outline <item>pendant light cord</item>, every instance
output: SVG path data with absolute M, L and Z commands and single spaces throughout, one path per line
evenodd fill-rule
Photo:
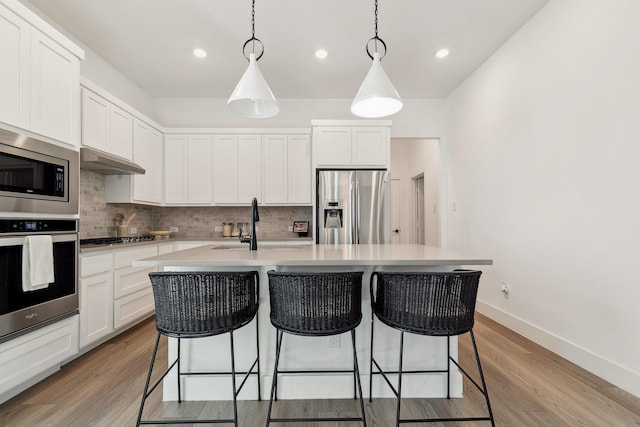
M 386 54 L 387 50 L 386 43 L 382 39 L 378 37 L 378 0 L 374 0 L 374 37 L 368 40 L 366 47 L 366 51 L 369 57 L 372 59 L 374 58 L 369 49 L 369 45 L 373 40 L 374 44 L 374 49 L 375 47 L 374 53 L 378 53 L 378 43 L 380 43 L 384 49 L 384 53 L 380 57 L 381 60 Z
M 255 39 L 255 0 L 252 0 L 252 13 L 251 17 L 252 35 L 252 39 Z
M 251 24 L 251 38 L 246 41 L 243 46 L 242 51 L 243 49 L 243 54 L 247 60 L 251 59 L 246 55 L 245 50 L 248 44 L 251 43 L 251 53 L 255 54 L 255 48 L 256 42 L 260 44 L 262 50 L 259 55 L 256 56 L 256 61 L 260 59 L 264 53 L 264 45 L 260 40 L 255 37 L 255 0 L 252 0 Z

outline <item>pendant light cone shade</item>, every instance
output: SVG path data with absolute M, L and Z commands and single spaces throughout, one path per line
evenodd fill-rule
M 372 64 L 358 92 L 351 105 L 351 112 L 356 116 L 368 118 L 377 118 L 391 115 L 396 113 L 402 109 L 403 104 L 398 93 L 382 67 L 380 60 L 380 54 L 375 52 Z
M 235 88 L 227 103 L 229 109 L 234 112 L 243 116 L 251 118 L 266 118 L 274 116 L 279 113 L 279 106 L 269 86 L 263 76 L 258 67 L 256 58 L 254 53 L 251 53 L 249 59 L 249 65 L 239 82 Z

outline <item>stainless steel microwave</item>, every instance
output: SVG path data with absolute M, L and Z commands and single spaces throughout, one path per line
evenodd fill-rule
M 0 128 L 0 212 L 17 212 L 43 214 L 63 214 L 78 215 L 79 175 L 79 153 L 75 151 Z

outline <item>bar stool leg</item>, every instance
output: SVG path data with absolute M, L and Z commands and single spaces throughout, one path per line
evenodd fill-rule
M 178 397 L 178 403 L 182 403 L 181 396 L 181 356 L 181 339 L 177 338 L 177 375 Z
M 447 336 L 447 399 L 450 399 L 450 378 L 451 364 L 450 345 L 450 338 L 451 337 Z
M 482 391 L 484 395 L 492 427 L 495 427 L 495 423 L 492 410 L 489 399 L 488 392 L 481 364 L 473 330 L 469 330 L 470 334 L 472 343 L 473 344 L 474 352 L 479 373 L 483 390 Z
M 142 396 L 142 399 L 136 424 L 136 426 L 140 426 L 143 411 L 147 396 L 149 386 L 153 369 L 155 362 L 161 334 L 158 331 L 150 363 L 150 365 L 145 385 Z
M 400 423 L 401 399 L 402 376 L 403 358 L 403 351 L 404 331 L 401 331 L 400 340 L 399 364 L 398 375 L 397 405 L 396 422 L 396 427 L 399 427 Z
M 358 391 L 359 393 L 361 410 L 363 425 L 365 427 L 367 426 L 366 422 L 365 409 L 364 404 L 361 384 L 358 364 L 357 357 L 355 330 L 351 329 L 351 335 L 353 348 L 354 366 L 354 376 L 357 383 Z M 355 398 L 355 390 L 354 391 L 354 400 Z M 353 387 L 355 388 L 355 383 Z
M 372 389 L 373 369 L 373 351 L 374 345 L 373 347 L 374 339 L 374 316 L 373 311 L 372 309 L 371 320 L 371 328 L 370 353 L 369 386 L 369 401 L 371 404 L 372 400 Z
M 233 398 L 233 404 L 234 416 L 233 421 L 235 427 L 238 427 L 237 397 L 236 381 L 235 364 L 234 344 L 233 333 L 233 329 L 230 333 L 231 361 L 231 374 L 232 378 Z
M 259 324 L 258 315 L 256 315 L 256 351 L 257 359 L 256 357 L 257 363 L 257 375 L 258 401 L 261 401 L 261 385 L 260 362 L 260 354 L 259 331 Z
M 277 399 L 277 378 L 278 368 L 281 346 L 282 342 L 283 332 L 279 330 L 276 330 L 276 355 L 272 380 L 272 384 L 270 396 L 270 400 L 268 410 L 266 424 L 267 427 L 270 425 L 272 408 L 273 401 Z

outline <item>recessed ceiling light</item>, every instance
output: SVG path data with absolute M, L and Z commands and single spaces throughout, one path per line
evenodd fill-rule
M 450 52 L 449 51 L 448 49 L 444 48 L 439 50 L 434 54 L 438 58 L 444 58 L 448 56 Z
M 327 50 L 323 49 L 317 49 L 315 53 L 316 58 L 321 59 L 327 58 L 328 54 Z
M 197 57 L 198 58 L 204 58 L 207 56 L 207 52 L 204 49 L 200 48 L 197 48 L 193 49 L 193 55 Z

